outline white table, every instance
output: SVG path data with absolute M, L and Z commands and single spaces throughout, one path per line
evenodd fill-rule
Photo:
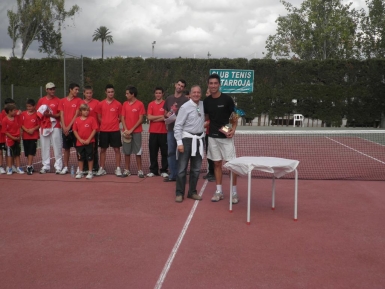
M 272 195 L 272 209 L 275 210 L 275 178 L 279 178 L 290 172 L 295 172 L 295 181 L 294 204 L 294 220 L 297 221 L 297 212 L 298 190 L 298 176 L 297 167 L 300 161 L 287 159 L 271 157 L 251 157 L 246 156 L 242 157 L 236 158 L 226 163 L 224 167 L 230 170 L 230 192 L 232 192 L 233 173 L 236 173 L 238 175 L 248 175 L 248 185 L 247 224 L 250 224 L 250 208 L 251 186 L 251 172 L 255 169 L 264 172 L 271 173 L 273 174 Z M 232 201 L 230 196 L 230 212 L 232 212 Z

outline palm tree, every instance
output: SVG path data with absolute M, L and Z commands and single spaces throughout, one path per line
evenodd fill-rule
M 108 42 L 108 44 L 114 43 L 113 42 L 113 38 L 111 34 L 109 33 L 111 33 L 108 28 L 104 26 L 100 26 L 100 27 L 96 29 L 93 35 L 93 41 L 96 41 L 101 40 L 102 44 L 102 61 L 104 57 L 104 42 Z

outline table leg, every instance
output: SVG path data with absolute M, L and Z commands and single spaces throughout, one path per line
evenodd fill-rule
M 229 210 L 232 214 L 232 189 L 233 177 L 233 173 L 234 172 L 230 171 L 230 188 L 229 193 L 230 191 L 229 204 Z
M 272 185 L 272 210 L 275 210 L 275 177 L 273 174 Z
M 247 208 L 247 224 L 250 225 L 250 208 L 251 192 L 251 171 L 249 171 L 248 174 L 248 199 L 247 203 L 248 201 Z
M 295 201 L 294 206 L 294 221 L 297 221 L 297 210 L 298 194 L 298 173 L 296 168 L 295 171 L 295 198 L 294 203 Z

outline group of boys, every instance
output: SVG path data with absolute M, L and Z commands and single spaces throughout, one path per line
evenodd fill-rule
M 53 149 L 55 173 L 63 175 L 69 173 L 70 148 L 76 147 L 78 162 L 78 169 L 76 173 L 76 178 L 81 178 L 85 173 L 88 180 L 95 175 L 101 176 L 106 174 L 105 166 L 107 148 L 111 146 L 115 153 L 115 161 L 116 165 L 115 174 L 122 177 L 131 175 L 130 170 L 130 155 L 135 153 L 138 170 L 138 177 L 144 178 L 141 159 L 142 147 L 142 141 L 141 137 L 143 118 L 146 113 L 143 103 L 137 99 L 138 90 L 132 86 L 126 87 L 126 95 L 127 101 L 122 104 L 114 98 L 115 93 L 113 85 L 109 84 L 105 87 L 106 98 L 102 101 L 94 100 L 92 87 L 88 86 L 84 87 L 84 99 L 78 98 L 79 86 L 72 82 L 69 86 L 69 94 L 61 100 L 55 94 L 56 86 L 51 82 L 46 84 L 46 95 L 38 100 L 36 107 L 33 99 L 27 99 L 27 110 L 21 114 L 12 100 L 7 98 L 0 122 L 1 128 L 0 140 L 1 152 L 6 149 L 7 163 L 7 169 L 3 169 L 3 153 L 0 154 L 0 173 L 11 174 L 15 172 L 23 174 L 23 170 L 20 166 L 21 140 L 22 138 L 25 155 L 28 160 L 27 173 L 32 174 L 34 170 L 32 164 L 33 158 L 36 154 L 37 140 L 40 139 L 42 160 L 41 174 L 49 173 L 51 160 L 50 155 L 51 145 Z M 163 149 L 168 145 L 162 134 L 166 135 L 166 127 L 164 123 L 163 102 L 163 89 L 158 86 L 155 90 L 155 100 L 149 104 L 149 111 L 152 118 L 150 128 L 150 146 L 151 164 L 149 176 L 158 175 L 157 156 L 159 147 L 162 153 L 162 166 L 160 170 L 162 177 L 168 177 L 167 150 Z M 121 161 L 120 150 L 122 146 L 125 157 L 125 168 L 122 173 L 120 166 Z M 99 162 L 97 144 L 100 148 L 100 167 Z
M 6 103 L 1 119 L 0 149 L 6 150 L 7 160 L 7 170 L 3 169 L 3 153 L 0 154 L 0 173 L 25 173 L 20 166 L 20 140 L 23 139 L 24 152 L 28 160 L 27 173 L 32 174 L 34 170 L 32 165 L 33 157 L 36 153 L 37 140 L 40 138 L 42 161 L 41 175 L 50 171 L 50 148 L 52 144 L 55 160 L 54 165 L 56 174 L 66 175 L 69 171 L 70 147 L 76 147 L 78 162 L 77 178 L 82 178 L 84 173 L 89 180 L 95 175 L 100 176 L 105 175 L 106 153 L 108 147 L 112 147 L 115 153 L 116 175 L 122 177 L 131 175 L 130 171 L 131 155 L 134 153 L 138 169 L 138 177 L 144 178 L 141 159 L 142 149 L 142 123 L 146 112 L 143 102 L 137 99 L 138 91 L 134 86 L 126 86 L 126 101 L 122 104 L 115 99 L 115 91 L 113 85 L 109 84 L 105 87 L 106 98 L 100 102 L 93 98 L 93 88 L 87 85 L 84 89 L 84 100 L 78 97 L 79 85 L 71 82 L 68 96 L 62 99 L 55 96 L 55 85 L 51 82 L 46 84 L 46 96 L 40 98 L 35 109 L 35 101 L 28 99 L 26 112 L 20 113 L 14 103 Z M 235 106 L 231 97 L 220 92 L 220 77 L 214 73 L 208 80 L 208 90 L 205 101 L 200 101 L 202 89 L 198 86 L 192 86 L 192 96 L 188 97 L 183 93 L 187 83 L 181 78 L 175 85 L 175 92 L 164 100 L 164 89 L 157 86 L 154 91 L 155 100 L 148 104 L 147 117 L 150 122 L 149 133 L 150 171 L 146 176 L 151 177 L 161 175 L 166 183 L 176 181 L 176 201 L 181 202 L 184 198 L 186 172 L 188 161 L 193 162 L 191 173 L 195 181 L 191 182 L 191 176 L 188 196 L 196 200 L 202 199 L 196 194 L 196 182 L 198 178 L 201 162 L 196 162 L 190 156 L 183 158 L 184 149 L 180 147 L 185 138 L 194 140 L 203 138 L 205 129 L 209 130 L 206 146 L 207 157 L 210 161 L 209 173 L 204 177 L 211 181 L 216 181 L 216 192 L 211 200 L 215 202 L 223 199 L 222 186 L 222 162 L 235 158 L 235 149 L 233 139 L 236 126 L 224 135 L 219 129 L 227 123 Z M 238 196 L 236 190 L 236 177 L 233 178 L 232 203 L 238 203 Z M 125 167 L 123 172 L 120 167 L 121 161 L 120 149 L 122 145 L 125 158 Z M 192 157 L 203 157 L 201 153 L 197 153 L 201 140 L 197 146 L 194 142 Z M 178 166 L 177 151 L 182 155 L 183 165 Z M 158 164 L 158 151 L 161 151 L 161 168 Z M 182 116 L 177 116 L 181 107 L 184 112 Z M 97 144 L 100 148 L 100 163 L 98 156 Z M 174 127 L 177 119 L 178 129 Z M 176 140 L 175 131 L 179 134 Z M 194 132 L 188 132 L 192 127 Z M 191 149 L 189 141 L 189 154 Z

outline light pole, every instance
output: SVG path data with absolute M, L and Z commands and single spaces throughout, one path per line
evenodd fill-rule
M 156 43 L 156 41 L 153 41 L 152 44 L 152 58 L 154 58 L 154 47 Z
M 207 55 L 208 56 L 208 60 L 209 59 L 211 55 L 209 51 Z

